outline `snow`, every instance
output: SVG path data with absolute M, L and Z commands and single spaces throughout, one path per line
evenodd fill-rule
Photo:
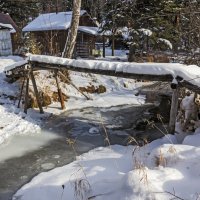
M 143 29 L 138 29 L 139 31 L 143 33 L 143 34 L 147 36 L 151 36 L 152 35 L 152 31 L 151 30 L 142 28 Z
M 51 13 L 43 14 L 39 15 L 39 16 L 22 29 L 23 32 L 36 31 L 59 30 L 66 30 L 70 27 L 72 16 L 72 11 L 70 11 L 68 12 Z M 96 27 L 81 27 L 80 25 L 79 30 L 81 31 L 89 33 L 95 35 L 97 32 L 98 31 L 94 28 Z M 85 14 L 86 12 L 85 10 L 81 10 L 80 16 L 81 14 L 81 16 Z
M 171 50 L 173 48 L 172 44 L 169 40 L 161 38 L 158 39 L 158 41 L 165 43 Z
M 28 64 L 27 60 L 21 60 L 23 61 L 19 61 L 10 65 L 5 68 L 7 72 L 8 71 L 18 67 Z
M 80 156 L 73 162 L 67 165 L 38 175 L 32 181 L 21 188 L 14 196 L 13 200 L 20 196 L 22 200 L 32 200 L 37 199 L 39 200 L 68 199 L 72 200 L 79 199 L 81 194 L 85 200 L 94 197 L 99 200 L 134 200 L 152 199 L 159 200 L 169 200 L 176 196 L 183 199 L 193 200 L 198 198 L 199 193 L 200 175 L 200 164 L 199 160 L 200 154 L 200 149 L 196 142 L 198 134 L 187 136 L 182 144 L 177 144 L 176 136 L 168 135 L 142 147 L 132 146 L 123 146 L 115 145 L 107 147 L 100 147 L 90 151 Z
M 16 33 L 16 31 L 11 24 L 8 24 L 0 23 L 0 27 L 4 27 L 10 29 L 10 33 Z

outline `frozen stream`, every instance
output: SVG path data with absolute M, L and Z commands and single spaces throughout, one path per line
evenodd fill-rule
M 131 105 L 133 106 L 126 106 L 107 108 L 87 108 L 79 110 L 72 110 L 51 118 L 46 121 L 42 130 L 41 134 L 36 134 L 16 136 L 13 137 L 6 143 L 0 146 L 0 200 L 7 200 L 11 199 L 13 194 L 24 184 L 31 180 L 36 174 L 67 164 L 73 161 L 75 157 L 75 154 L 72 148 L 67 144 L 66 139 L 75 139 L 75 144 L 76 154 L 80 154 L 98 146 L 103 146 L 108 144 L 105 141 L 105 137 L 109 137 L 109 144 L 119 144 L 126 145 L 128 135 L 145 135 L 146 133 L 141 131 L 137 133 L 133 128 L 137 120 L 143 118 L 149 107 L 153 105 L 147 105 L 137 106 Z M 160 134 L 154 134 L 153 137 L 160 137 Z M 105 133 L 105 127 L 107 131 Z M 148 134 L 152 133 L 148 131 Z

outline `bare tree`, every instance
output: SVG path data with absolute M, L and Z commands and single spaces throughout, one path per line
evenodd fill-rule
M 64 57 L 71 58 L 72 58 L 73 52 L 75 47 L 77 35 L 79 23 L 80 14 L 81 4 L 81 0 L 74 0 L 73 3 L 73 8 L 72 15 L 71 26 L 69 30 L 68 37 L 66 43 L 66 47 L 63 53 Z

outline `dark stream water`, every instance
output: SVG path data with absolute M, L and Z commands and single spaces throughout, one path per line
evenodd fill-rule
M 78 155 L 88 151 L 93 148 L 100 146 L 104 146 L 108 145 L 106 138 L 108 138 L 110 144 L 116 144 L 127 145 L 128 141 L 127 139 L 130 135 L 136 137 L 140 141 L 144 137 L 152 140 L 162 136 L 162 134 L 154 130 L 135 130 L 135 125 L 144 118 L 149 117 L 148 110 L 154 106 L 147 104 L 148 105 L 136 106 L 132 105 L 108 108 L 87 108 L 79 110 L 74 110 L 66 112 L 58 116 L 48 119 L 44 124 L 41 134 L 24 136 L 17 136 L 13 137 L 4 145 L 0 149 L 0 200 L 8 200 L 12 199 L 12 195 L 23 185 L 31 180 L 37 174 L 72 162 L 75 158 L 74 150 L 66 142 L 73 139 L 75 140 L 75 148 Z

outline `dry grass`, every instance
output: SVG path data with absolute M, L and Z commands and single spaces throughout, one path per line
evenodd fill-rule
M 137 145 L 134 149 L 133 153 L 132 153 L 134 165 L 134 170 L 135 168 L 138 172 L 140 177 L 140 182 L 146 185 L 148 185 L 148 177 L 145 164 L 144 163 L 142 160 L 143 159 L 141 159 L 136 156 L 135 157 L 136 151 L 140 151 L 140 147 L 138 146 Z
M 80 200 L 88 200 L 89 198 L 89 193 L 91 190 L 91 186 L 87 178 L 86 174 L 84 170 L 84 167 L 79 163 L 78 162 L 78 167 L 77 171 L 74 172 L 71 176 L 72 178 L 73 176 L 75 180 L 71 181 L 71 184 L 74 189 L 74 195 L 75 199 Z M 76 158 L 78 154 L 75 147 L 76 141 L 76 139 L 68 138 L 66 138 L 67 145 L 69 145 L 73 151 Z M 64 188 L 63 186 L 63 190 L 64 192 Z
M 88 200 L 88 195 L 91 189 L 91 187 L 88 181 L 89 180 L 83 179 L 79 179 L 74 182 L 74 186 L 75 194 L 74 194 L 76 199 L 79 200 Z
M 160 151 L 159 156 L 157 156 L 155 157 L 156 161 L 155 160 L 156 166 L 161 166 L 166 167 L 167 163 L 166 158 L 165 158 L 163 153 L 162 152 L 160 148 Z
M 99 94 L 107 92 L 106 91 L 106 87 L 102 85 L 96 86 L 96 87 L 93 85 L 89 85 L 91 86 L 83 87 L 79 87 L 79 89 L 81 92 L 85 92 L 90 93 L 90 94 L 95 93 Z

